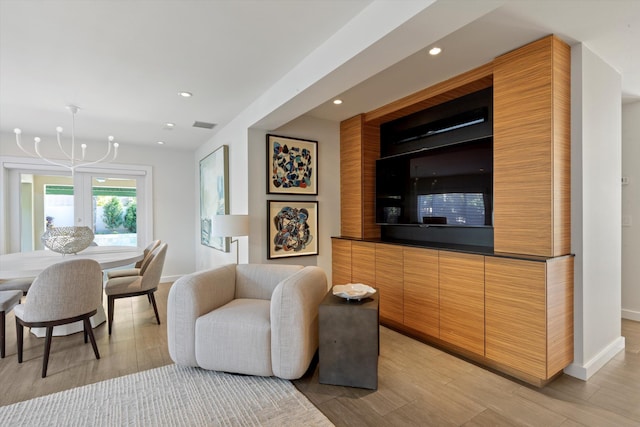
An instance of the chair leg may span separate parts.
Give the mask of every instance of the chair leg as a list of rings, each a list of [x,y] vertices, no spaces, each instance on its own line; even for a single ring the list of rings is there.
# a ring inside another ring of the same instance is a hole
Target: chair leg
[[[151,298],[151,294],[147,294],[149,303],[152,303]]]
[[[21,323],[20,324],[17,318],[16,319],[16,327],[17,347],[18,359],[18,363],[22,363],[23,349],[23,327]]]
[[[4,358],[5,356],[5,324],[6,316],[5,311],[1,311],[0,314],[0,358]]]
[[[153,291],[148,293],[148,296],[153,306],[155,314],[157,321],[158,324],[160,324],[160,321],[157,307],[155,299],[154,292]]]
[[[90,339],[96,359],[100,359],[100,357],[99,353],[93,332],[90,321],[89,317],[84,318],[85,340],[85,344],[86,342],[86,336],[88,335]]]
[[[48,362],[51,346],[53,327],[54,326],[47,326],[46,329],[46,338],[45,343],[43,363],[42,374],[42,378],[45,378],[47,372]]]
[[[110,295],[108,297],[108,331],[109,335],[111,335],[112,329],[114,305],[114,297]]]
[[[84,343],[86,344],[88,341],[87,337],[88,339],[87,327],[85,323],[83,327],[83,331]]]

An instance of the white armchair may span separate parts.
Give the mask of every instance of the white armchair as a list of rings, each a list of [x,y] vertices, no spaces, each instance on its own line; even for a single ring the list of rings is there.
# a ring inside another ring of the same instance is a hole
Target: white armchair
[[[318,267],[307,267],[290,265],[243,264],[229,265],[184,276],[174,283],[169,291],[167,314],[169,354],[175,363],[188,366],[197,366],[205,369],[262,376],[275,376],[286,379],[297,379],[305,373],[318,347],[318,306],[329,289],[325,272]]]

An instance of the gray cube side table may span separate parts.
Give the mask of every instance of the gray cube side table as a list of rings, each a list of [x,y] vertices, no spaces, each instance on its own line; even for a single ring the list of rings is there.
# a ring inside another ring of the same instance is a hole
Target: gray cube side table
[[[379,301],[377,292],[371,297],[358,301],[348,301],[342,298],[334,296],[330,290],[319,306],[319,383],[373,389],[377,389],[378,378],[379,332]]]

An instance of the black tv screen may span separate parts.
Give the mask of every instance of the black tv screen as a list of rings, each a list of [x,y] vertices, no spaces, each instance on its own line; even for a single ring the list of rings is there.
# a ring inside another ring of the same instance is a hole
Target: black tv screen
[[[493,166],[493,146],[491,137],[482,139],[383,158],[376,161],[376,223],[383,225],[408,224],[438,226],[479,227],[492,226]]]

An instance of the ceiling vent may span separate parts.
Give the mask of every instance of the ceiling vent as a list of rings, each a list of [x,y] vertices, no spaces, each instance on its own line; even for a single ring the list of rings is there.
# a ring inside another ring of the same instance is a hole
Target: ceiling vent
[[[212,129],[215,125],[214,123],[204,122],[200,121],[196,121],[193,123],[193,127],[208,129]]]

